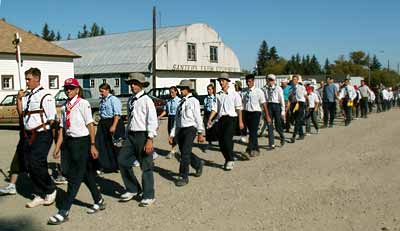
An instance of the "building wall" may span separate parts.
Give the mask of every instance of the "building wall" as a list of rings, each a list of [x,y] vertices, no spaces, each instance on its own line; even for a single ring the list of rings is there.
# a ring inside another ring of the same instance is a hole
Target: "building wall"
[[[22,55],[23,65],[21,69],[21,86],[19,85],[18,68],[17,63],[15,59],[15,55],[0,54],[0,76],[11,75],[13,76],[13,89],[7,90],[3,89],[2,82],[0,82],[0,101],[7,95],[12,94],[16,94],[19,89],[26,89],[25,79],[24,72],[32,67],[36,67],[40,69],[42,74],[41,79],[41,84],[45,89],[49,89],[49,75],[58,75],[58,86],[54,89],[50,89],[51,94],[55,95],[62,87],[65,80],[66,79],[74,76],[74,70],[73,59],[71,58],[54,57],[28,56]]]

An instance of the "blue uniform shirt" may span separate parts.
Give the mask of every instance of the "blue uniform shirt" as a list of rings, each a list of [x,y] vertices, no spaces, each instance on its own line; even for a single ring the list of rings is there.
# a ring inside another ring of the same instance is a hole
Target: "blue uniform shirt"
[[[210,97],[208,94],[208,96],[204,98],[204,110],[207,112],[211,112],[212,110],[213,104],[216,103],[216,99],[215,95],[211,95]]]
[[[292,87],[291,85],[287,85],[283,90],[284,98],[285,101],[288,101],[289,95]]]
[[[103,119],[112,118],[117,115],[120,116],[121,116],[122,112],[121,110],[122,106],[120,100],[116,97],[111,94],[108,95],[108,96],[104,98],[100,98],[100,102],[99,107],[100,117]]]
[[[171,116],[177,115],[176,114],[177,108],[181,100],[182,99],[177,96],[174,98],[172,98],[168,100],[164,108],[164,109],[170,117]]]

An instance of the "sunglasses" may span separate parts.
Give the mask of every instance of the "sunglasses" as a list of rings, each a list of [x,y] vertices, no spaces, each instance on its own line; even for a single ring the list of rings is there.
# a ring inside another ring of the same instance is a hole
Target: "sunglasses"
[[[73,86],[65,86],[64,89],[64,91],[71,90],[73,90],[77,88]]]

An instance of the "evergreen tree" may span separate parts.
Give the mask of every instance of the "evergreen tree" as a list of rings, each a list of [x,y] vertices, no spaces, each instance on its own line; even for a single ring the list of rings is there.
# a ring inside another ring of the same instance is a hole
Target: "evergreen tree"
[[[267,63],[269,59],[269,52],[267,42],[264,40],[263,40],[259,49],[257,63],[257,75],[265,75],[265,71],[264,70],[267,65]]]
[[[380,70],[382,66],[382,65],[377,58],[376,55],[374,55],[372,61],[371,67],[370,67],[372,71],[376,70]]]
[[[330,65],[328,58],[326,58],[324,68],[324,73],[328,75],[331,74],[331,70]]]
[[[60,41],[62,38],[60,33],[58,30],[55,40],[56,38],[56,41]]]
[[[83,30],[82,32],[78,31],[78,38],[86,38],[90,36],[90,33],[87,29],[87,27],[85,23],[83,26]]]
[[[318,60],[314,54],[311,58],[310,63],[310,74],[315,75],[317,75],[321,73],[321,66],[318,61]]]
[[[41,37],[46,40],[49,41],[50,41],[50,32],[49,27],[47,23],[45,23],[43,28],[42,31]]]
[[[276,47],[275,46],[271,47],[271,48],[269,52],[269,60],[272,60],[277,62],[279,60],[279,56],[278,56]]]
[[[105,29],[102,27],[101,26],[100,35],[105,35],[106,33]]]
[[[49,35],[48,40],[49,41],[55,41],[56,37],[55,33],[52,29]]]
[[[93,23],[92,28],[91,26],[91,31],[89,37],[93,37],[101,35],[100,34],[100,29],[96,23]]]
[[[71,34],[69,33],[67,37],[67,40],[71,40]]]

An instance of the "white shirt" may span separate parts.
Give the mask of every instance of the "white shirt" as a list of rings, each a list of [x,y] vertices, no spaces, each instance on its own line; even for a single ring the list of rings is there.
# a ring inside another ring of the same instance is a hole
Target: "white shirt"
[[[292,92],[295,87],[296,91],[295,94],[297,102],[306,102],[306,98],[307,94],[305,87],[303,85],[297,84],[298,85],[293,85],[292,88]]]
[[[70,114],[70,126],[71,127],[67,128],[66,123],[66,105],[63,106],[61,110],[61,114],[60,127],[63,127],[65,131],[67,136],[76,137],[83,137],[89,135],[89,131],[87,125],[94,122],[93,118],[90,104],[87,100],[80,98],[78,104],[74,105],[77,100],[77,95],[69,102],[75,107],[72,107]]]
[[[49,93],[40,86],[31,91],[31,93],[26,95],[22,99],[22,112],[28,111],[32,111],[39,110],[42,97]],[[56,114],[57,114],[56,110],[55,101],[54,99],[50,94],[43,99],[42,105],[45,113],[42,114],[44,122],[45,123],[51,120],[55,120]],[[36,128],[42,124],[42,119],[39,113],[29,115],[25,115],[23,120],[24,124],[25,130],[31,130]],[[36,131],[42,131],[45,129],[41,128]],[[48,129],[51,127],[47,124],[46,129]]]
[[[383,88],[382,93],[383,100],[389,100],[389,93],[385,88],[384,90]]]
[[[348,92],[348,95],[350,99],[350,100],[354,100],[356,98],[357,94],[353,86],[349,85],[346,85],[346,86],[342,88],[339,94],[339,99],[344,99],[346,96]]]
[[[308,96],[309,109],[310,108],[315,108],[315,105],[318,103],[320,103],[319,97],[315,92],[311,92]]]
[[[198,100],[190,94],[182,98],[180,103],[178,106],[174,125],[171,131],[170,137],[174,137],[179,132],[179,128],[195,127],[196,128],[198,133],[202,133],[204,132],[204,128],[203,121],[201,115],[200,104]]]
[[[361,86],[359,87],[359,91],[361,95],[362,98],[365,98],[370,96],[371,95],[371,91],[369,87],[366,85]]]
[[[269,87],[268,85],[264,87],[264,92],[266,100],[269,103],[277,103],[281,104],[281,108],[282,112],[285,112],[285,103],[283,91],[281,87],[276,85],[270,86]]]
[[[158,127],[158,123],[156,109],[152,100],[149,96],[145,95],[143,90],[134,95],[129,99],[127,104],[128,116],[128,123],[127,127],[128,131],[148,131],[148,137],[152,138],[158,135],[156,131]],[[133,108],[132,113],[130,109],[132,100],[134,100],[132,104]]]
[[[260,105],[264,104],[266,101],[264,93],[260,88],[256,88],[254,85],[252,88],[245,88],[242,93],[243,110],[245,111],[254,112],[261,112],[262,110]]]
[[[369,101],[372,102],[374,102],[376,98],[375,93],[372,91],[370,91]]]
[[[218,113],[218,119],[224,116],[237,117],[238,115],[235,110],[242,110],[242,101],[240,96],[239,93],[235,92],[231,92],[228,90],[227,94],[223,91],[218,92],[216,96],[217,99],[215,105],[214,103],[213,108],[212,110]]]

